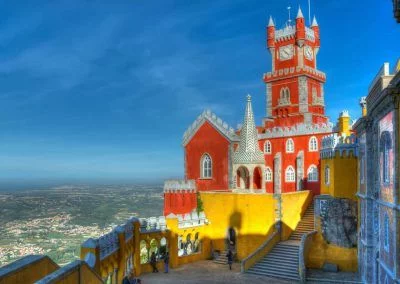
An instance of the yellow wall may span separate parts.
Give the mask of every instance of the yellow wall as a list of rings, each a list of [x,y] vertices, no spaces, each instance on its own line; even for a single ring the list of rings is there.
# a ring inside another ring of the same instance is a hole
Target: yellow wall
[[[210,223],[207,227],[206,234],[212,242],[213,250],[225,250],[225,241],[229,227],[233,227],[236,231],[237,235],[237,255],[238,259],[243,259],[258,248],[266,239],[266,237],[274,230],[276,201],[271,194],[251,194],[229,193],[201,192],[201,198],[203,203],[205,214]]]
[[[321,159],[321,194],[328,194],[333,197],[340,198],[348,198],[353,200],[357,200],[356,196],[357,188],[357,180],[358,176],[357,172],[358,168],[358,160],[351,151],[348,156],[345,152],[341,157],[337,150],[334,158],[327,158]],[[330,181],[329,185],[325,185],[325,167],[329,165],[330,171]]]
[[[32,263],[27,264],[27,265],[11,273],[0,279],[0,283],[3,284],[28,283],[32,283],[43,278],[47,275],[53,272],[60,267],[50,259],[50,258],[46,256],[41,259]]]
[[[313,200],[313,196],[311,191],[298,191],[300,192],[286,193],[281,195],[282,205],[281,204],[282,214],[282,231],[281,236],[282,240],[287,240],[290,236],[297,226],[303,215],[312,201]]]
[[[349,271],[356,272],[358,267],[357,264],[357,248],[345,248],[336,246],[331,244],[327,244],[320,233],[318,233],[314,236],[312,244],[309,251],[307,262],[307,268],[313,268],[320,269],[325,262],[334,264],[338,265],[339,271]]]

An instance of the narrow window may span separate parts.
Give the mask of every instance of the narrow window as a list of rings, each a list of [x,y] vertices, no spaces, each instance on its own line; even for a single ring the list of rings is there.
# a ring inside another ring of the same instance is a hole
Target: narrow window
[[[325,185],[329,185],[330,181],[330,168],[327,166],[326,165],[324,173]]]
[[[385,214],[384,217],[384,247],[386,251],[389,251],[389,237],[390,233],[389,222],[389,218],[387,214]]]
[[[295,182],[295,172],[293,167],[291,166],[290,166],[286,169],[285,176],[285,181],[288,182]]]
[[[272,172],[271,168],[267,167],[265,173],[266,178],[266,182],[272,182]]]
[[[313,165],[309,167],[308,172],[308,181],[313,182],[317,182],[318,180],[318,170],[316,166],[314,165]]]
[[[290,137],[286,142],[286,152],[289,153],[293,153],[294,151],[294,143],[292,139]]]
[[[311,152],[318,151],[318,145],[317,138],[314,136],[310,138],[309,143],[309,151]]]
[[[267,154],[271,154],[272,150],[272,146],[270,141],[268,140],[267,140],[264,145],[264,152]]]
[[[201,165],[201,177],[204,178],[211,178],[212,176],[212,161],[209,155],[208,154],[204,154],[202,158]]]

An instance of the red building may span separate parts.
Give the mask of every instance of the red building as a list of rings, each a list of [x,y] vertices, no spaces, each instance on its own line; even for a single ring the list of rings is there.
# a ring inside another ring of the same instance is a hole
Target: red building
[[[184,134],[183,144],[185,155],[185,179],[195,181],[197,190],[230,191],[247,191],[277,193],[289,192],[306,189],[312,190],[317,195],[320,191],[319,149],[322,137],[334,131],[325,113],[324,92],[325,74],[317,69],[317,56],[320,46],[320,33],[318,24],[314,16],[311,27],[307,27],[300,7],[294,25],[290,21],[281,29],[277,29],[271,17],[267,29],[267,47],[271,55],[273,69],[262,77],[266,85],[266,115],[260,127],[255,125],[250,96],[248,96],[246,109],[242,128],[236,131],[210,111],[203,112]]]

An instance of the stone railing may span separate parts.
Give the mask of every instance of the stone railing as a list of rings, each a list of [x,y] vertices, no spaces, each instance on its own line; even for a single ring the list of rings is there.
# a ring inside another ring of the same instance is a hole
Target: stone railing
[[[80,260],[76,260],[59,269],[43,278],[35,283],[36,284],[62,283],[79,283],[87,283],[100,284],[104,283],[102,279],[85,261]]]
[[[306,268],[308,253],[311,246],[313,237],[317,232],[318,231],[313,231],[303,235],[301,239],[299,251],[299,274],[300,282],[302,283],[306,283]]]
[[[176,216],[178,220],[178,228],[186,228],[198,226],[202,226],[209,223],[208,219],[206,217],[204,212],[197,213],[196,211],[191,212],[193,213],[182,215],[180,214],[176,215]]]
[[[157,231],[164,231],[167,229],[166,220],[164,216],[160,216],[158,217],[141,218],[139,219],[140,223],[140,231],[141,233]]]
[[[52,273],[60,268],[54,261],[47,256],[43,255],[28,255],[11,263],[4,266],[0,267],[0,284],[25,283],[33,283]]]
[[[241,272],[243,273],[253,266],[266,255],[270,252],[275,245],[280,241],[280,234],[276,231],[269,235],[266,241],[258,248],[252,253],[244,259],[241,262]]]
[[[112,254],[119,249],[119,242],[117,233],[114,228],[114,230],[109,233],[99,237],[97,240],[99,245],[100,253],[100,258],[101,260]]]

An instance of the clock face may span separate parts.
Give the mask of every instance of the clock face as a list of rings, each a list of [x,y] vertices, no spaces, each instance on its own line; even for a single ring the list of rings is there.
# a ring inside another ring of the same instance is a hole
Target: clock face
[[[279,59],[282,60],[287,60],[292,58],[294,53],[293,45],[287,45],[279,48]]]
[[[313,55],[314,57],[313,50],[310,46],[305,46],[304,51],[304,53],[305,57],[309,60],[313,60]]]

